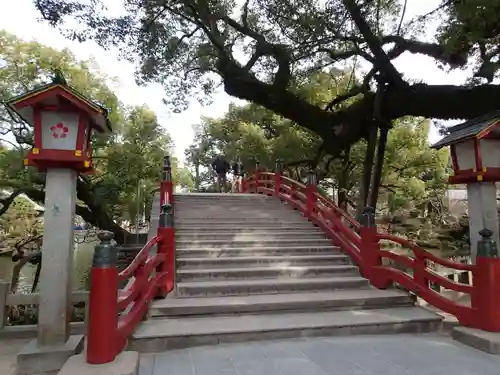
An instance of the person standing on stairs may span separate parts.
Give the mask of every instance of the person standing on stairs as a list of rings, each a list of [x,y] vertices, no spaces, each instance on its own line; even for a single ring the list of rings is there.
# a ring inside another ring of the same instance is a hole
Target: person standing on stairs
[[[218,155],[213,161],[211,165],[213,169],[217,175],[217,191],[223,193],[221,192],[226,192],[226,188],[227,180],[226,175],[230,168],[230,165],[222,155]]]
[[[232,187],[232,191],[233,193],[238,192],[240,192],[241,183],[243,174],[243,165],[239,159],[233,163],[232,166],[233,180]]]

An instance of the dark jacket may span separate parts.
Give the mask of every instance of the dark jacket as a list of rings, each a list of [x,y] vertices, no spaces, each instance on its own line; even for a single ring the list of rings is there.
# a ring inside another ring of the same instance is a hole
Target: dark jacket
[[[217,156],[214,160],[211,165],[214,170],[218,173],[227,173],[230,167],[229,163],[222,157],[221,156]]]
[[[239,162],[234,162],[232,166],[232,170],[235,176],[241,176],[243,173],[243,164]]]

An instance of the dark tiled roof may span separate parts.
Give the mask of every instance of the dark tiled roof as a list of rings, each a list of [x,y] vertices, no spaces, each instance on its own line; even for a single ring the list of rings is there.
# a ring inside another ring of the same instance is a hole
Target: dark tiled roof
[[[444,137],[438,142],[431,146],[433,148],[441,148],[447,146],[456,142],[462,140],[475,136],[485,129],[489,127],[493,123],[500,120],[500,110],[496,110],[498,111],[491,112],[485,115],[478,117],[457,125],[453,126],[449,128],[449,134]]]

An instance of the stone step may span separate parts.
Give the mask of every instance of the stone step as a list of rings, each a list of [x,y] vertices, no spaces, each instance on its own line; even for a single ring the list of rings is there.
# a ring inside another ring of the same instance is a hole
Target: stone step
[[[365,288],[369,285],[367,280],[358,276],[344,276],[340,277],[309,278],[305,279],[275,279],[253,280],[233,280],[211,281],[187,282],[178,282],[176,291],[178,296],[218,296],[258,294],[281,293],[301,291],[314,291],[344,289],[348,289]]]
[[[177,201],[203,200],[266,200],[273,200],[276,198],[261,194],[243,193],[233,194],[235,193],[187,193],[185,194],[174,194],[174,199]]]
[[[228,266],[239,267],[270,266],[277,266],[281,265],[294,266],[325,265],[332,264],[351,264],[350,258],[346,255],[341,254],[327,255],[320,254],[318,255],[300,255],[286,256],[282,255],[274,256],[250,256],[246,257],[242,256],[230,257],[211,257],[189,258],[177,258],[177,269],[203,269],[213,267],[215,268]]]
[[[342,336],[358,334],[377,334],[430,332],[437,331],[441,325],[441,317],[420,307],[394,307],[396,308],[375,309],[361,313],[357,310],[306,312],[293,312],[278,314],[244,314],[232,316],[214,316],[153,319],[141,323],[129,342],[128,349],[141,352],[159,352],[173,349],[204,345],[262,340],[320,336]]]
[[[202,201],[194,202],[196,201],[184,202],[175,202],[173,206],[187,210],[203,209],[210,210],[217,210],[218,208],[222,208],[232,210],[239,207],[243,207],[249,210],[254,210],[260,208],[268,210],[289,210],[292,205],[273,199],[271,200],[255,200],[237,201],[233,200],[223,201]]]
[[[296,223],[274,221],[276,222],[255,221],[251,222],[244,222],[235,220],[223,222],[223,223],[213,220],[202,220],[196,223],[188,222],[188,223],[175,220],[175,225],[176,231],[191,230],[196,230],[199,228],[205,228],[202,230],[239,230],[246,231],[247,229],[256,231],[263,230],[269,231],[276,230],[280,230],[283,228],[294,228],[296,231],[299,227],[303,230],[314,228],[317,228],[307,221],[295,222]]]
[[[224,206],[231,207],[240,206],[255,207],[255,205],[269,207],[280,207],[287,206],[288,204],[273,198],[267,199],[257,198],[259,199],[228,199],[210,200],[206,199],[202,200],[177,200],[174,204],[179,206],[186,207],[195,207],[200,206],[211,207]]]
[[[278,232],[301,232],[308,231],[312,233],[317,232],[322,233],[324,232],[307,222],[286,226],[280,225],[272,227],[250,227],[246,226],[242,227],[237,227],[230,225],[210,226],[212,225],[198,226],[192,226],[176,225],[176,236],[193,234],[193,235],[209,233],[218,233],[220,232],[237,234],[241,233],[246,234]]]
[[[357,290],[344,290],[282,294],[268,294],[241,296],[195,298],[167,298],[162,300],[154,301],[151,308],[152,317],[167,316],[184,316],[188,315],[221,314],[260,313],[270,312],[299,311],[342,310],[355,310],[402,306],[413,306],[414,301],[409,295],[398,289],[379,290],[370,288]]]
[[[279,219],[285,221],[304,220],[304,216],[298,213],[280,212],[275,213],[267,211],[253,212],[246,212],[243,210],[239,211],[213,212],[205,211],[201,211],[189,213],[183,212],[178,213],[175,218],[179,220],[200,219],[209,219],[230,220],[234,219],[245,220],[253,220],[266,219],[270,221],[275,221]]]
[[[273,230],[256,232],[247,232],[233,233],[226,231],[215,231],[202,233],[190,232],[192,233],[176,232],[176,241],[210,241],[214,239],[228,241],[237,241],[242,240],[249,241],[265,239],[269,241],[271,240],[286,239],[311,239],[315,238],[322,239],[326,238],[325,234],[319,231],[315,231],[312,227],[309,231],[284,232],[274,231]]]
[[[181,218],[175,217],[175,223],[176,227],[183,226],[183,227],[190,226],[205,226],[210,225],[214,226],[225,225],[229,225],[237,227],[262,227],[279,226],[283,225],[285,226],[305,224],[312,225],[306,219],[300,216],[294,217],[289,217],[285,220],[278,218],[271,217],[261,218],[216,218],[212,219],[200,218]]]
[[[274,199],[259,199],[255,200],[247,199],[245,200],[199,200],[177,201],[173,202],[175,207],[181,207],[184,209],[206,208],[227,207],[227,208],[244,207],[251,209],[255,209],[257,207],[273,209],[276,208],[282,208],[290,205]]]
[[[205,248],[201,247],[193,248],[177,248],[176,251],[177,259],[199,257],[197,258],[205,257],[209,258],[226,257],[255,257],[277,255],[285,256],[300,255],[310,255],[315,254],[336,255],[341,254],[340,248],[330,245],[303,245],[301,246],[286,246],[254,247],[256,248],[248,247],[244,248],[240,247],[233,247],[219,248],[209,247]]]
[[[177,269],[176,273],[178,282],[189,281],[222,280],[266,279],[300,279],[316,277],[323,277],[352,276],[359,275],[358,267],[351,265],[330,265],[308,266],[291,266],[288,265],[284,266],[250,267],[242,268],[232,268],[234,267],[207,269]]]
[[[253,248],[266,247],[270,247],[276,245],[285,246],[289,245],[306,246],[326,246],[332,243],[331,239],[325,238],[318,238],[314,236],[310,238],[290,239],[269,239],[265,238],[257,239],[258,238],[250,239],[252,238],[246,239],[234,238],[228,241],[220,240],[205,240],[197,242],[190,239],[186,239],[176,240],[176,249],[189,248],[221,248],[223,251],[225,246],[238,247],[249,247]]]
[[[238,220],[243,222],[264,220],[269,221],[277,221],[300,222],[305,220],[303,216],[299,214],[287,213],[270,213],[266,211],[258,213],[245,213],[243,210],[239,212],[229,213],[216,213],[212,214],[202,211],[190,214],[182,213],[175,215],[175,219],[183,222],[190,220],[214,220],[219,221],[228,220],[226,221]]]
[[[240,206],[238,210],[220,209],[215,210],[205,209],[180,210],[176,211],[175,216],[180,219],[189,218],[196,218],[200,216],[205,217],[218,217],[225,218],[223,217],[231,218],[235,217],[250,218],[254,217],[273,218],[275,217],[284,218],[288,217],[293,218],[299,218],[303,217],[301,213],[297,211],[293,211],[286,208],[278,210],[260,209],[254,209],[248,210]]]
[[[236,204],[241,205],[251,206],[256,204],[259,205],[267,205],[276,207],[279,206],[286,206],[287,203],[279,200],[272,197],[268,198],[259,196],[240,199],[242,198],[204,199],[179,199],[175,200],[174,205],[190,206],[201,205],[208,206],[212,206],[225,205],[227,206]]]

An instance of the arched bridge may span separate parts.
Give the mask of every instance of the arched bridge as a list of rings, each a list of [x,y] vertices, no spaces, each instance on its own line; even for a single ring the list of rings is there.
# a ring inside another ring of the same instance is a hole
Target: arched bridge
[[[462,326],[488,332],[500,332],[500,303],[499,299],[500,263],[490,250],[493,246],[489,233],[483,230],[482,251],[475,265],[458,263],[439,258],[405,239],[378,231],[371,208],[364,209],[362,224],[319,193],[314,184],[305,185],[276,172],[257,170],[242,182],[241,192],[234,194],[174,194],[170,171],[166,169],[166,175],[153,205],[152,231],[148,242],[126,269],[117,271],[115,250],[108,235],[101,235],[102,243],[96,247],[91,283],[86,360],[93,365],[111,362],[125,348],[142,352],[155,352],[208,344],[302,337],[386,333],[436,332],[442,328],[442,316],[415,304],[417,296],[438,310],[455,316]],[[432,270],[431,263],[472,273],[472,285],[454,282]],[[470,295],[470,304],[459,304],[432,289],[431,282],[447,289]],[[409,250],[413,256],[397,254],[381,247],[381,241],[391,241]],[[118,291],[118,284],[131,279],[124,289]]]

